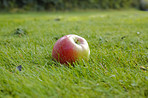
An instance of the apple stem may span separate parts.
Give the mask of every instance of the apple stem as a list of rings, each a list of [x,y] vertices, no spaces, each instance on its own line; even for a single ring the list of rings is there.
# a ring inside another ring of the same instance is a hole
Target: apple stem
[[[77,38],[75,41],[76,44],[80,44],[80,42]]]

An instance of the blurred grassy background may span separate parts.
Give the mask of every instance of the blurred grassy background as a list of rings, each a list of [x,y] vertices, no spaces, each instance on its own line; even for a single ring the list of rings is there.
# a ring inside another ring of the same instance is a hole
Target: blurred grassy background
[[[148,0],[0,0],[0,11],[18,12],[29,11],[50,11],[65,10],[63,11],[78,9],[116,9],[131,8],[135,8],[143,10],[147,10],[148,8]]]

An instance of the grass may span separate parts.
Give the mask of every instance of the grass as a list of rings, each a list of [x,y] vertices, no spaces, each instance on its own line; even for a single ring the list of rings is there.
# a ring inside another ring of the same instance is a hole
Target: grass
[[[78,98],[83,97],[89,98],[96,97],[131,97],[135,98],[144,97],[148,97],[148,12],[144,12],[132,10],[128,11],[108,11],[64,12],[65,13],[60,12],[56,13],[54,12],[48,13],[6,14],[0,14],[0,83],[0,97],[2,98],[7,97],[11,98],[12,97],[22,97],[20,98],[27,97],[41,98],[52,97],[65,97],[69,98],[74,97]],[[54,43],[61,37],[68,34],[76,34],[85,38],[88,42],[89,46],[91,50],[90,60],[87,62],[80,62],[73,67],[67,67],[53,61],[52,60],[51,54]],[[17,66],[22,65],[22,70],[18,72]]]

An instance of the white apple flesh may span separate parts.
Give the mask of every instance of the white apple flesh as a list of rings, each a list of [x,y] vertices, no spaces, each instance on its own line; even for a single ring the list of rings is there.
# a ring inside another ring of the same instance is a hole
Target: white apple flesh
[[[89,59],[90,51],[89,46],[86,40],[83,38],[77,35],[72,34],[64,36],[58,40],[55,44],[53,48],[52,55],[52,56],[54,59],[62,64],[67,63],[65,64],[70,63],[71,63],[71,64],[76,61],[81,60],[79,59],[87,60]]]

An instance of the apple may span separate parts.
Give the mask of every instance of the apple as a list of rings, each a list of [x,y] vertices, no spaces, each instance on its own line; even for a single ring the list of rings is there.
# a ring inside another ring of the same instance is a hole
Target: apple
[[[69,35],[64,36],[59,39],[58,40],[55,44],[53,48],[52,55],[52,56],[54,59],[62,64],[68,64],[68,63],[72,64],[77,61],[81,59],[82,60],[87,60],[89,59],[90,51],[89,46],[86,40],[83,38],[77,35],[71,34]]]

